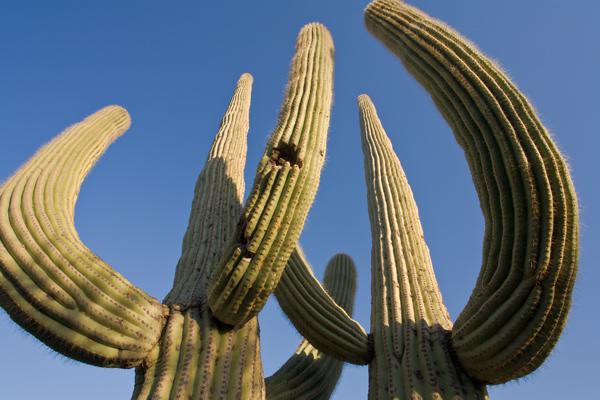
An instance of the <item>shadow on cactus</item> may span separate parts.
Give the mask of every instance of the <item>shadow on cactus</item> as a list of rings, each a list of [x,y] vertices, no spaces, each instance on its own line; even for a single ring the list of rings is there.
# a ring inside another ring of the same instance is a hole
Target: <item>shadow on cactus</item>
[[[362,94],[358,101],[372,237],[372,301],[370,334],[351,317],[356,280],[355,266],[349,256],[337,255],[329,263],[323,287],[314,276],[297,241],[317,189],[325,155],[333,86],[333,42],[324,26],[310,23],[300,31],[279,121],[261,159],[250,196],[243,207],[243,180],[252,78],[248,73],[241,76],[197,183],[190,218],[172,288],[162,304],[133,285],[80,243],[74,224],[73,209],[82,180],[104,150],[130,126],[128,112],[117,106],[107,107],[68,129],[44,147],[0,188],[0,302],[15,321],[53,349],[76,360],[104,367],[137,368],[133,399],[288,399],[327,399],[333,392],[344,362],[369,366],[369,397],[375,399],[487,399],[486,384],[502,383],[525,375],[536,369],[550,353],[566,323],[577,266],[578,214],[575,192],[564,160],[526,98],[495,65],[452,29],[398,0],[374,0],[365,10],[366,27],[397,56],[430,94],[466,154],[486,222],[483,244],[483,264],[475,289],[456,322],[451,321],[439,291],[411,189],[370,97]],[[257,316],[272,292],[304,339],[293,356],[271,378],[263,379]]]

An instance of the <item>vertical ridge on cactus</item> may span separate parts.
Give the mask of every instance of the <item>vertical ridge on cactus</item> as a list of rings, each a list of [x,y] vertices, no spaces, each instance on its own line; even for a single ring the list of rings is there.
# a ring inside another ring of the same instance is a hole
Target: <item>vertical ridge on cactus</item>
[[[467,305],[457,320],[452,333],[453,348],[461,363],[471,376],[485,382],[500,383],[523,376],[537,368],[549,354],[566,322],[577,265],[578,212],[575,192],[564,160],[527,100],[497,67],[457,33],[413,7],[395,0],[376,0],[367,7],[365,16],[368,29],[399,57],[406,67],[430,93],[434,101],[453,129],[457,140],[464,150],[472,172],[486,222],[483,265],[475,288]]]
[[[159,339],[163,325],[163,308],[160,303],[134,286],[95,255],[80,241],[74,226],[74,208],[81,183],[95,162],[109,145],[131,125],[128,113],[120,107],[112,106],[100,110],[83,121],[69,128],[40,150],[0,188],[0,303],[14,320],[54,350],[67,356],[93,365],[130,367],[140,364]]]
[[[305,338],[319,351],[344,361],[356,364],[367,364],[372,356],[372,351],[368,336],[364,329],[358,322],[351,318],[343,305],[345,301],[338,301],[330,295],[331,291],[324,289],[314,275],[307,261],[301,248],[297,247],[292,254],[284,271],[278,286],[274,293],[281,308],[300,334]],[[345,260],[342,255],[338,255],[341,261]],[[347,256],[346,261],[350,263],[351,259]]]
[[[362,94],[358,99],[365,164],[365,177],[367,184],[369,214],[373,239],[372,260],[372,307],[371,316],[374,347],[374,358],[369,365],[369,398],[413,398],[436,399],[454,398],[485,399],[487,395],[484,387],[467,376],[461,368],[455,365],[450,347],[450,332],[452,325],[438,289],[428,249],[425,243],[416,205],[400,163],[380,122],[374,106],[368,96]]]
[[[296,54],[292,62],[287,90],[278,123],[258,167],[253,189],[245,206],[237,235],[237,242],[229,252],[230,256],[224,260],[214,272],[211,278],[208,301],[215,316],[224,323],[239,326],[258,313],[278,283],[286,263],[296,243],[318,186],[321,168],[324,162],[332,96],[333,74],[333,40],[324,25],[312,23],[304,27],[298,37]]]
[[[320,351],[308,340],[304,338],[298,347],[294,355],[273,375],[266,379],[266,393],[269,400],[283,400],[287,399],[304,400],[325,400],[329,399],[334,390],[343,368],[343,361],[337,359]],[[329,262],[326,268],[324,283],[325,288],[335,302],[348,314],[352,314],[356,285],[356,270],[353,260],[345,254],[337,254]],[[294,255],[302,254],[298,248]],[[286,279],[282,277],[281,283]]]

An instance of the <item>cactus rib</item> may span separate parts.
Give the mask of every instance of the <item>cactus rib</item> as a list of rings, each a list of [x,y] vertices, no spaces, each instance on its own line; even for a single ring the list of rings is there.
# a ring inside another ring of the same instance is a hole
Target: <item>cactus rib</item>
[[[157,342],[164,324],[163,308],[160,303],[134,286],[91,252],[80,240],[74,226],[74,207],[82,181],[105,149],[129,127],[130,119],[126,111],[116,105],[100,110],[83,121],[69,128],[43,148],[11,177],[0,189],[0,304],[6,309],[13,320],[57,352],[86,363],[103,366],[129,367],[140,364]]]
[[[538,367],[551,351],[566,321],[577,266],[578,208],[574,189],[564,160],[527,100],[500,69],[451,29],[414,8],[394,0],[375,0],[366,10],[367,28],[396,54],[415,77],[430,93],[434,101],[453,129],[458,142],[463,148],[473,176],[486,222],[483,264],[476,286],[465,308],[457,320],[452,333],[453,347],[460,362],[470,375],[484,382],[499,383],[525,375]]]
[[[316,349],[309,340],[304,339],[298,347],[294,355],[273,375],[266,379],[266,391],[268,400],[288,399],[307,400],[328,400],[334,390],[343,368],[343,362]],[[325,275],[324,286],[331,297],[348,315],[352,313],[356,284],[356,271],[353,260],[348,256],[343,254],[338,254],[329,261]],[[302,255],[301,250],[293,252],[295,256]],[[286,278],[282,277],[281,285]],[[286,269],[290,269],[290,264]]]
[[[287,89],[278,124],[269,142],[258,167],[253,189],[244,209],[239,225],[235,244],[213,274],[210,281],[208,301],[215,316],[224,323],[231,325],[241,325],[259,312],[277,285],[286,263],[296,243],[318,186],[320,171],[324,161],[332,95],[333,53],[333,42],[327,29],[319,24],[307,24],[299,34]]]
[[[300,247],[297,247],[292,254],[285,269],[278,286],[274,293],[282,309],[301,335],[305,337],[312,345],[321,352],[341,360],[355,364],[367,364],[372,357],[372,351],[367,334],[360,324],[349,316],[344,307],[346,299],[341,302],[336,302],[321,285],[314,275]],[[339,255],[331,261],[353,263],[348,256]]]
[[[374,106],[368,96],[362,95],[358,98],[365,164],[365,174],[368,190],[368,202],[373,244],[372,255],[372,330],[375,356],[370,365],[369,398],[462,398],[481,399],[487,397],[485,388],[472,380],[455,364],[450,352],[450,330],[452,325],[438,289],[428,249],[425,243],[416,205],[400,163],[380,122]]]

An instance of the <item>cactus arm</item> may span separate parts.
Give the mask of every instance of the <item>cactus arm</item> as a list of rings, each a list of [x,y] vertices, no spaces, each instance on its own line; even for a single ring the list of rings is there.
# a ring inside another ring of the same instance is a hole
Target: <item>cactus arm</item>
[[[278,283],[287,261],[296,243],[318,186],[320,171],[324,161],[332,95],[333,53],[333,42],[327,29],[319,24],[309,24],[303,28],[298,37],[295,56],[292,62],[289,81],[278,124],[259,164],[252,192],[245,206],[234,245],[212,275],[209,287],[209,304],[216,317],[224,323],[231,325],[240,325],[258,313]]]
[[[457,320],[452,335],[452,343],[458,359],[471,376],[485,382],[500,383],[523,376],[537,368],[549,354],[565,324],[577,268],[578,248],[578,210],[576,196],[566,163],[528,101],[502,71],[457,33],[414,8],[392,0],[376,0],[366,10],[366,26],[401,59],[407,68],[425,87],[452,128],[459,143],[465,151],[478,193],[486,223],[483,264],[476,286],[465,308]]]
[[[308,340],[304,338],[295,353],[275,374],[266,379],[267,400],[289,399],[324,400],[329,399],[334,390],[343,368],[343,361],[339,360],[316,349]],[[326,269],[324,284],[325,288],[332,298],[349,316],[352,312],[356,285],[356,271],[353,261],[348,255],[338,254],[331,259]],[[301,255],[301,250],[297,249],[292,257]],[[290,267],[291,263],[287,265],[286,272]],[[282,276],[281,284],[285,280]]]
[[[487,397],[484,387],[473,381],[455,364],[450,352],[450,330],[452,325],[438,289],[428,249],[425,243],[416,205],[400,163],[379,120],[374,106],[368,96],[362,95],[358,99],[359,105],[363,150],[365,157],[365,174],[368,190],[368,201],[373,243],[372,256],[372,308],[371,317],[375,356],[370,366],[370,398],[413,398],[434,399],[459,398],[481,399]]]
[[[0,188],[0,303],[17,323],[57,352],[77,360],[98,366],[131,367],[141,363],[158,341],[164,324],[163,305],[134,286],[95,255],[80,241],[74,226],[74,208],[81,183],[94,164],[107,147],[130,126],[129,114],[121,107],[111,106],[100,110],[83,121],[70,127],[41,149]]]
[[[366,332],[358,322],[351,318],[347,310],[348,301],[346,297],[341,298],[342,302],[336,302],[317,280],[300,247],[296,247],[290,258],[277,288],[274,292],[280,306],[301,335],[313,346],[321,352],[341,360],[355,364],[367,364],[372,357],[371,347]],[[343,255],[339,255],[330,261],[340,263],[345,262],[354,267],[352,259]],[[344,296],[351,296],[353,292],[348,291]]]
[[[208,282],[211,271],[223,256],[226,249],[224,243],[232,239],[241,213],[244,190],[244,171],[247,149],[247,135],[249,128],[249,114],[253,77],[249,74],[243,74],[239,80],[231,100],[224,115],[203,169],[197,180],[188,227],[184,237],[182,254],[177,266],[173,288],[164,301],[168,304],[192,305],[205,304]]]
[[[246,154],[252,81],[251,75],[243,74],[240,78],[212,145],[208,158],[196,184],[188,228],[183,241],[182,255],[177,267],[173,289],[166,298],[170,311],[169,319],[162,339],[151,362],[137,368],[133,399],[220,399],[225,398],[264,399],[264,380],[261,361],[257,319],[253,318],[239,330],[224,326],[215,319],[206,303],[206,294],[209,275],[215,264],[223,257],[234,234],[242,209],[241,203],[244,190],[244,176],[243,171]]]

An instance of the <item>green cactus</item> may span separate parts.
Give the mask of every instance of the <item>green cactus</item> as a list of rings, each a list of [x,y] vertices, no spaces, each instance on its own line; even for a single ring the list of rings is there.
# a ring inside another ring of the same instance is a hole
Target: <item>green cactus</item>
[[[241,76],[197,183],[190,218],[172,288],[162,304],[127,281],[82,244],[74,227],[74,207],[83,179],[107,147],[130,126],[129,114],[122,108],[111,105],[71,127],[44,147],[0,188],[0,302],[12,319],[54,350],[76,360],[103,367],[137,368],[133,399],[206,399],[225,398],[264,399],[265,391],[256,314],[275,287],[294,248],[317,189],[324,158],[332,95],[333,43],[328,30],[320,24],[309,24],[299,33],[280,119],[259,165],[252,193],[243,209],[244,173],[252,78],[248,73]],[[323,355],[305,343],[291,360],[307,355],[300,367],[292,360],[270,382],[275,394],[296,390],[296,384],[309,393],[332,393],[343,363]],[[354,291],[353,265],[342,265],[326,279],[334,297],[350,312]],[[311,379],[288,380],[292,374],[311,374]],[[276,385],[281,376],[286,376],[284,386]]]
[[[232,325],[241,325],[258,313],[278,283],[287,261],[294,249],[309,208],[317,191],[321,169],[325,159],[326,141],[332,98],[333,42],[329,34],[320,24],[309,25],[298,39],[298,52],[294,60],[285,99],[277,126],[268,144],[257,171],[254,188],[242,213],[236,244],[229,250],[226,259],[214,270],[209,287],[208,302],[213,313],[222,322]]]

